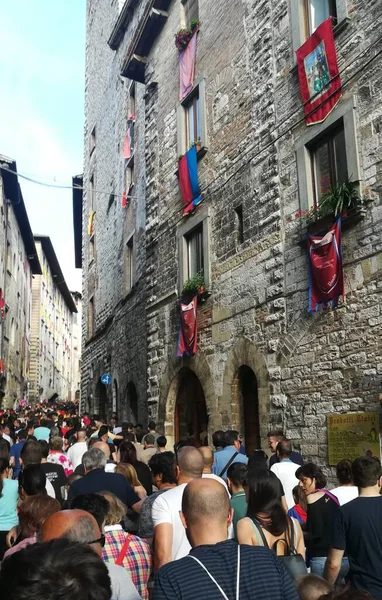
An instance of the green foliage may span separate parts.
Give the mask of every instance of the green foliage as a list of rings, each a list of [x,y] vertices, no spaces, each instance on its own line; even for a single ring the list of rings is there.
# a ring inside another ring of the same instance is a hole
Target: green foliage
[[[307,223],[311,223],[327,216],[331,215],[338,216],[344,211],[348,211],[356,208],[360,206],[361,200],[358,190],[357,182],[346,181],[331,188],[328,192],[323,195],[319,201],[318,206],[312,207],[308,213],[302,210],[298,216],[306,218]]]
[[[203,272],[200,272],[195,275],[184,283],[183,289],[183,293],[194,293],[198,292],[199,289],[205,285]]]

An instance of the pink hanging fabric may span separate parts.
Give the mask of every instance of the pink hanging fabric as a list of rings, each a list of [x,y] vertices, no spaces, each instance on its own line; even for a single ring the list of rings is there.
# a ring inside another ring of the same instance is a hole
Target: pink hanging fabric
[[[193,88],[195,72],[196,48],[196,43],[198,31],[196,30],[187,47],[179,56],[180,74],[180,100],[183,100]]]

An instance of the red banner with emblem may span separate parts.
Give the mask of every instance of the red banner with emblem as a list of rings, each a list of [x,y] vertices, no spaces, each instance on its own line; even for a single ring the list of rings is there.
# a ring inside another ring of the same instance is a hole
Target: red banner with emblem
[[[341,219],[338,218],[327,234],[322,237],[310,235],[307,236],[309,252],[309,311],[313,312],[317,311],[320,303],[326,308],[331,301],[333,308],[337,306],[339,298],[344,296],[344,283],[342,257],[341,242]]]
[[[197,354],[197,332],[198,334],[197,325],[197,294],[189,303],[180,302],[180,320],[181,320],[177,352],[177,357],[191,357]]]
[[[332,23],[331,17],[320,25],[301,47],[296,51],[299,80],[307,126],[324,121],[329,114],[337,104],[342,94],[341,83],[338,67]]]

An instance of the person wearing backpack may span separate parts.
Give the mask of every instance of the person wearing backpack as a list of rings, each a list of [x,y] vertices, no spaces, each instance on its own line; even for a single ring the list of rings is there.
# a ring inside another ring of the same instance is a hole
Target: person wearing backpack
[[[248,503],[247,516],[239,521],[237,525],[237,539],[239,543],[254,546],[266,546],[282,559],[287,569],[293,577],[306,574],[305,559],[305,544],[301,527],[297,519],[289,517],[286,513],[280,498],[280,484],[276,475],[268,470],[248,472]]]
[[[300,480],[300,485],[307,498],[307,525],[306,529],[307,533],[306,538],[307,551],[311,573],[321,576],[323,575],[325,564],[329,551],[329,542],[335,516],[339,506],[339,501],[335,495],[325,489],[327,482],[325,475],[319,467],[312,463],[307,463],[296,470],[296,477]],[[344,557],[337,581],[340,582],[345,576],[349,568],[348,558]]]
[[[226,481],[227,479],[227,471],[231,464],[238,462],[246,464],[248,463],[248,458],[240,453],[240,443],[238,431],[233,430],[229,430],[224,433],[222,441],[222,449],[216,450],[214,454],[214,464],[211,471]]]

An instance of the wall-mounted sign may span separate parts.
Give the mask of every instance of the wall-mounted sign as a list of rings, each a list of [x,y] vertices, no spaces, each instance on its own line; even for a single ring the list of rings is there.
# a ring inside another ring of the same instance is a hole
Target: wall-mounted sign
[[[108,374],[103,374],[101,377],[101,382],[105,385],[110,385],[112,382],[112,377]]]
[[[328,436],[329,465],[336,465],[340,460],[347,459],[353,460],[358,457],[363,456],[373,456],[380,459],[379,413],[375,412],[365,412],[361,413],[331,414],[327,416]]]

